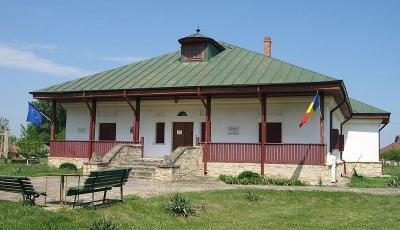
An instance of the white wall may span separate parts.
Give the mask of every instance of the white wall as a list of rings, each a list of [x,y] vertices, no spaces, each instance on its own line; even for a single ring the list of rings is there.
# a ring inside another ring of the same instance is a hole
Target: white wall
[[[381,121],[377,119],[373,120],[356,119],[352,119],[343,125],[343,133],[345,136],[345,147],[343,153],[343,160],[350,162],[375,162],[379,161],[379,128]]]

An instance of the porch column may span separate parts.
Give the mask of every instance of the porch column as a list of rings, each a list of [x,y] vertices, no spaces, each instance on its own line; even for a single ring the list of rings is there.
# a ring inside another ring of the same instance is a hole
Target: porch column
[[[209,142],[211,142],[211,97],[209,94],[207,97],[206,107],[206,111],[205,130],[205,145],[203,149],[203,154],[204,170],[204,174],[208,173],[207,172],[207,163],[209,156]]]
[[[140,131],[139,133],[140,127],[140,97],[136,97],[135,102],[135,116],[134,133],[134,143],[139,143],[140,141]]]
[[[87,107],[89,107],[90,114],[89,125],[89,142],[88,151],[88,155],[89,161],[92,157],[93,149],[93,141],[95,137],[96,116],[96,99],[92,99],[91,104],[92,105]]]
[[[261,107],[261,176],[264,176],[264,164],[266,159],[267,135],[267,125],[266,121],[267,117],[266,102],[266,95],[261,95],[260,99]]]
[[[55,140],[56,138],[56,133],[57,119],[57,115],[56,117],[57,113],[56,108],[57,104],[56,100],[52,100],[52,105],[51,122],[51,129],[50,136],[51,140]]]
[[[320,113],[321,111],[320,120],[320,144],[324,144],[324,107],[325,109],[324,104],[324,94],[322,91],[320,94]]]

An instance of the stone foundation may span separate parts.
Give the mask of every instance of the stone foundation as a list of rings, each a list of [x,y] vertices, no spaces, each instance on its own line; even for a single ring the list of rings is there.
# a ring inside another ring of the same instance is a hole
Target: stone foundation
[[[368,177],[375,177],[382,176],[382,162],[346,162],[346,170],[348,175],[352,175],[353,173],[353,169],[355,169],[359,175],[360,175]]]
[[[48,157],[48,162],[49,166],[55,167],[59,168],[60,165],[64,163],[71,163],[75,165],[79,169],[83,167],[83,163],[88,161],[87,160],[86,158],[76,158],[58,157]]]
[[[265,164],[264,172],[266,177],[279,178],[294,178],[302,180],[310,183],[311,184],[332,184],[331,179],[331,166],[321,165],[322,166],[314,165],[301,165],[279,164]],[[244,171],[250,171],[255,172],[260,174],[261,170],[260,164],[256,163],[210,163],[210,161],[207,165],[208,171],[208,175],[213,177],[217,177],[222,174],[227,175],[237,176]],[[336,180],[339,181],[341,177],[341,173],[343,173],[343,163],[338,163],[336,169]]]

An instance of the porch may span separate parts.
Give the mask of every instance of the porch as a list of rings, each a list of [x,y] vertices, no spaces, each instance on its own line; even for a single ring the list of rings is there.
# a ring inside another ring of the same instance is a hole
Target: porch
[[[233,163],[261,163],[262,153],[262,148],[265,148],[266,155],[264,163],[269,164],[283,164],[306,165],[324,165],[326,161],[326,152],[324,144],[278,143],[269,143],[264,146],[260,143],[221,143],[213,142],[207,143],[207,150],[205,150],[206,143],[199,140],[197,136],[195,146],[203,146],[203,162],[210,162]],[[97,156],[102,157],[115,146],[121,144],[133,144],[133,142],[127,141],[95,141],[65,140],[52,140],[50,143],[50,157],[81,158],[88,159],[88,150],[91,144],[93,151]],[[141,138],[140,145],[144,146],[144,138]]]

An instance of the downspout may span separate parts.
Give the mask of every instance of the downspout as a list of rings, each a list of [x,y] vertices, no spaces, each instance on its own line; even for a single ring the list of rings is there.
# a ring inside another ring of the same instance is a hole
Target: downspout
[[[344,171],[342,177],[345,175],[347,175],[346,162],[343,158],[342,156],[343,150],[341,150],[340,153],[340,157],[343,162],[344,166]],[[353,117],[351,116],[348,118],[340,124],[340,135],[343,135],[343,125],[349,121],[349,120]]]
[[[380,142],[381,130],[386,127],[386,125],[390,122],[385,123],[379,130],[378,133],[379,141],[378,139],[379,143],[379,157],[382,163],[382,174],[384,174],[384,162],[385,161],[381,160],[380,153],[381,146]]]
[[[333,124],[333,120],[332,116],[335,111],[343,105],[346,101],[345,97],[342,102],[335,107],[330,111],[330,115],[329,117],[330,121],[329,134],[329,148],[331,155],[332,153],[331,136],[332,128]],[[337,160],[335,155],[332,160],[331,173],[331,182],[334,183],[336,182],[336,164]]]

